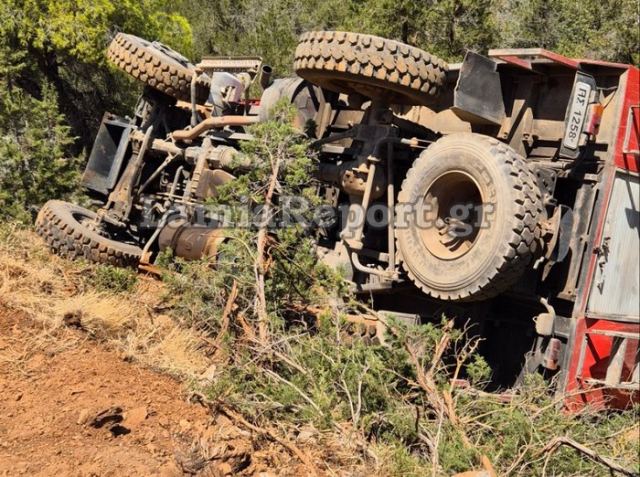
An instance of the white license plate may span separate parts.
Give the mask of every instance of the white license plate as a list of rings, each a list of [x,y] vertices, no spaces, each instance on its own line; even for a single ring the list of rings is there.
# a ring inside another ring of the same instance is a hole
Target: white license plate
[[[563,141],[564,146],[573,150],[577,149],[585,120],[591,92],[591,85],[584,82],[578,81],[575,86],[569,113],[567,120],[565,133]]]

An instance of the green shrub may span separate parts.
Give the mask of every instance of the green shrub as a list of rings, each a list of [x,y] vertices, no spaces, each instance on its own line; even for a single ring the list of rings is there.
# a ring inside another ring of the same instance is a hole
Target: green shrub
[[[95,265],[90,272],[88,280],[90,284],[99,290],[120,293],[132,292],[137,282],[137,274],[134,270],[116,267],[109,265]]]
[[[210,333],[216,346],[217,372],[211,384],[196,384],[197,390],[216,403],[235,409],[255,424],[294,436],[299,428],[313,426],[323,435],[338,434],[342,439],[365,444],[351,447],[345,461],[357,460],[372,469],[367,448],[378,455],[379,467],[372,472],[395,475],[446,475],[479,467],[481,455],[487,455],[498,474],[541,475],[544,464],[557,475],[604,475],[604,468],[563,447],[548,455],[543,449],[554,436],[570,436],[604,454],[637,467],[637,454],[629,443],[621,444],[611,438],[632,425],[639,415],[639,409],[617,414],[587,414],[575,416],[560,412],[549,384],[540,379],[531,380],[507,401],[481,390],[490,370],[463,332],[438,323],[410,327],[390,320],[391,331],[384,345],[367,343],[353,334],[353,325],[344,321],[345,314],[361,313],[364,307],[354,301],[337,273],[318,262],[313,245],[314,230],[296,226],[273,231],[266,248],[268,261],[264,291],[267,298],[268,336],[262,339],[256,305],[258,295],[256,264],[258,229],[226,229],[227,239],[215,259],[187,262],[164,255],[160,261],[169,267],[164,279],[175,319]],[[231,183],[216,200],[229,204],[264,204],[264,193],[271,178],[273,161],[278,156],[282,166],[278,174],[282,193],[311,194],[313,185],[307,181],[315,160],[306,155],[305,141],[291,128],[286,107],[273,120],[253,129],[256,140],[242,149],[255,165],[245,179]],[[453,388],[451,383],[455,365],[475,387]],[[449,343],[441,359],[433,359],[443,342]],[[445,405],[445,396],[451,396],[451,410]],[[304,312],[306,306],[313,306],[315,313]],[[289,184],[285,177],[300,178]],[[336,462],[336,455],[323,456]],[[276,199],[274,214],[280,212]],[[230,295],[234,306],[227,308]],[[431,381],[424,383],[425,372]]]
[[[0,219],[14,218],[23,222],[29,222],[35,210],[46,201],[52,198],[62,198],[70,196],[77,189],[79,160],[67,157],[68,149],[73,140],[62,116],[58,111],[56,93],[48,86],[44,86],[42,99],[38,100],[16,87],[8,89],[6,83],[0,80]]]

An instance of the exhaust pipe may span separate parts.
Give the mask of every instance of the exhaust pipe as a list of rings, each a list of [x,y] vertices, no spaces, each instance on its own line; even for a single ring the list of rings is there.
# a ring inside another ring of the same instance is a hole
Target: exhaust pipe
[[[230,115],[228,116],[217,116],[209,117],[190,129],[177,130],[172,132],[171,134],[174,140],[181,141],[186,141],[195,139],[201,134],[211,129],[218,128],[222,128],[228,126],[248,126],[256,123],[260,120],[258,116],[248,116]]]
[[[272,74],[273,70],[271,66],[267,65],[263,65],[261,69],[260,80],[260,86],[261,86],[263,90],[268,88],[272,83],[273,82],[272,78]]]

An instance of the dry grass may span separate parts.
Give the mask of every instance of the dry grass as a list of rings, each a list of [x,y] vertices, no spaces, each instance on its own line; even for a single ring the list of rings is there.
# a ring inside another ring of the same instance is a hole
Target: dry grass
[[[195,316],[209,325],[217,304],[212,302],[209,286],[219,272],[192,265],[173,286],[175,295],[183,298],[179,314],[176,305],[163,299],[170,286],[140,275],[132,288],[115,292],[96,287],[91,277],[96,268],[51,256],[33,232],[0,227],[0,307],[11,309],[43,324],[27,341],[14,340],[0,352],[0,361],[28,373],[27,361],[39,350],[59,352],[91,337],[119,350],[123,357],[181,378],[190,384],[218,416],[226,416],[243,432],[253,435],[251,462],[268,463],[268,467],[250,467],[253,474],[277,468],[282,475],[301,475],[316,467],[325,475],[447,475],[481,465],[478,457],[487,456],[499,475],[546,475],[610,475],[606,467],[592,462],[565,446],[546,453],[547,442],[564,435],[630,468],[638,469],[638,439],[637,412],[574,416],[558,413],[545,382],[532,382],[506,403],[485,393],[475,395],[461,389],[450,395],[447,387],[436,386],[437,379],[449,378],[437,351],[449,342],[451,330],[433,325],[394,333],[395,351],[405,349],[407,353],[391,352],[391,348],[341,344],[337,324],[319,329],[318,335],[277,335],[281,340],[272,343],[273,357],[267,360],[263,349],[253,348],[244,326],[236,322],[237,337],[226,344],[185,325]],[[195,442],[192,454],[206,459],[218,452]],[[227,324],[224,332],[233,335],[232,327]],[[217,361],[210,356],[220,354]]]
[[[131,293],[123,293],[94,290],[86,281],[90,270],[85,264],[70,262],[48,253],[40,239],[33,232],[16,227],[4,226],[0,233],[0,304],[7,308],[43,324],[45,331],[34,337],[34,350],[38,341],[60,341],[61,332],[70,325],[81,328],[92,336],[122,351],[125,357],[153,368],[187,379],[197,379],[206,368],[207,362],[203,347],[202,335],[192,329],[184,328],[156,310],[162,299],[163,285],[156,280],[141,276]],[[26,357],[4,351],[0,359],[21,361]],[[63,336],[68,346],[72,346],[74,334],[68,333]]]

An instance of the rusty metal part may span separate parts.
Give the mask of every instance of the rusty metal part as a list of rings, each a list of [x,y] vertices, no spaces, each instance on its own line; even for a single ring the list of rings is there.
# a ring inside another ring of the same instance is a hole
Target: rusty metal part
[[[366,214],[371,201],[373,200],[372,192],[374,187],[376,171],[376,164],[381,161],[381,150],[383,146],[397,143],[401,140],[394,136],[386,136],[376,142],[370,155],[366,156],[366,163],[368,167],[367,179],[363,196],[360,205],[362,209],[362,213]],[[355,250],[361,250],[363,245],[362,239],[364,231],[365,221],[361,219],[360,223],[348,223],[344,230],[343,238],[350,249]],[[372,274],[381,275],[380,271],[360,265],[362,267],[361,271],[367,271]],[[393,147],[387,147],[387,161],[390,161],[393,153]],[[360,264],[356,257],[351,257],[355,264]],[[389,270],[385,272],[392,276],[395,271]],[[384,189],[382,188],[382,194],[384,194]]]
[[[197,73],[192,76],[190,87],[191,103],[191,119],[190,124],[192,127],[197,125],[198,121],[198,114],[196,104],[197,104],[196,97],[196,91],[197,81],[199,74]]]
[[[552,336],[554,327],[554,322],[556,318],[556,312],[553,306],[549,304],[547,299],[543,297],[540,297],[539,300],[542,305],[546,308],[546,313],[541,313],[534,318],[535,325],[537,333],[542,336]]]
[[[225,239],[225,237],[222,229],[194,225],[182,220],[175,220],[170,222],[162,229],[158,238],[159,247],[161,251],[170,248],[176,256],[189,260],[195,260],[207,257],[213,257],[217,254],[218,248]]]
[[[476,242],[480,231],[483,225],[482,214],[478,213],[483,203],[483,190],[473,177],[462,171],[451,171],[440,176],[429,185],[423,202],[430,205],[425,215],[426,220],[434,224],[434,227],[427,227],[420,231],[420,235],[427,250],[436,257],[445,260],[454,260],[469,252]],[[467,204],[472,205],[471,213],[469,213],[465,220],[461,220],[451,213]]]
[[[344,191],[350,195],[356,195],[367,196],[371,201],[380,197],[384,194],[385,177],[378,169],[377,171],[374,163],[370,163],[369,165],[361,164],[358,167],[346,170],[341,176],[340,185]]]
[[[363,163],[355,167],[352,161],[339,165],[326,163],[322,163],[318,169],[318,178],[320,181],[332,183],[351,196],[363,196],[367,188],[368,177],[372,178],[370,197],[376,199],[384,195],[386,181],[384,175],[381,170],[375,171],[368,165]]]
[[[395,232],[394,228],[395,220],[395,198],[394,181],[393,144],[388,142],[387,147],[387,205],[389,217],[387,230],[388,252],[388,271],[392,274],[395,270],[396,261],[395,238]]]
[[[168,165],[176,159],[176,155],[171,155],[169,154],[162,163],[152,174],[145,182],[146,183],[142,184],[138,190],[139,196],[160,174]]]
[[[262,58],[257,56],[203,56],[200,62],[196,66],[210,76],[217,72],[227,72],[235,75],[248,74],[252,80],[259,72],[262,62]]]
[[[263,93],[260,100],[259,117],[264,121],[272,118],[274,109],[277,103],[285,98],[295,107],[295,114],[293,118],[293,126],[298,130],[302,131],[310,137],[318,138],[322,136],[327,125],[328,118],[331,114],[331,106],[325,99],[324,92],[318,87],[299,78],[284,78],[275,80]]]
[[[197,113],[206,118],[211,117],[211,108],[203,105],[197,104],[196,107]],[[191,111],[192,107],[190,102],[178,100],[175,105],[175,107],[185,110]]]
[[[506,117],[500,75],[497,71],[497,63],[490,59],[468,50],[460,70],[457,84],[454,93],[454,103],[451,109],[463,120],[471,124],[490,124],[500,126]]]
[[[195,197],[200,200],[205,200],[209,198],[217,196],[217,188],[221,185],[231,181],[235,179],[235,176],[225,171],[218,169],[213,170],[207,169],[203,171],[194,194]]]
[[[259,120],[258,116],[238,116],[230,115],[228,116],[211,117],[204,120],[192,128],[191,129],[177,130],[172,133],[172,137],[176,140],[185,141],[194,139],[203,133],[211,129],[229,126],[248,126],[257,123]]]
[[[161,278],[163,274],[164,270],[160,267],[152,264],[140,262],[138,266],[138,271],[147,273],[156,277],[157,278]]]
[[[150,149],[156,151],[178,156],[185,157],[185,149],[177,146],[174,143],[160,139],[153,139],[150,144]],[[138,130],[134,131],[130,134],[130,138],[132,142],[140,142],[144,140],[145,134]]]
[[[377,157],[371,156],[368,160],[369,165],[365,189],[361,204],[364,213],[366,214],[366,212],[372,199],[372,193],[376,171],[376,164],[378,161]],[[348,245],[356,249],[361,249],[363,245],[362,239],[364,230],[364,221],[362,221],[354,232],[353,237],[348,241]]]
[[[183,199],[188,202],[198,186],[201,177],[203,172],[207,167],[208,160],[207,159],[207,148],[204,148],[198,157],[195,164],[192,174],[184,193]]]
[[[238,150],[229,146],[217,146],[217,147],[209,149],[207,156],[209,167],[215,169],[221,168],[226,169],[249,169],[251,166],[251,161],[245,156],[241,156]]]
[[[136,157],[128,163],[122,176],[116,187],[111,193],[107,204],[103,210],[108,210],[110,215],[118,221],[126,219],[131,211],[132,203],[133,190],[138,179],[143,165],[143,160],[151,142],[151,137],[153,130],[153,126],[149,126],[144,135],[142,143]],[[101,218],[106,214],[100,213]]]
[[[169,141],[158,139],[154,139],[150,144],[149,149],[176,157],[174,159],[182,159],[191,164],[195,164],[202,153],[205,149],[209,167],[215,169],[219,168],[228,169],[249,169],[252,165],[250,160],[242,157],[237,149],[229,146],[214,146],[209,142],[203,142],[202,147],[194,147],[182,148]],[[133,141],[142,141],[144,136],[140,131],[136,131],[130,134]]]

